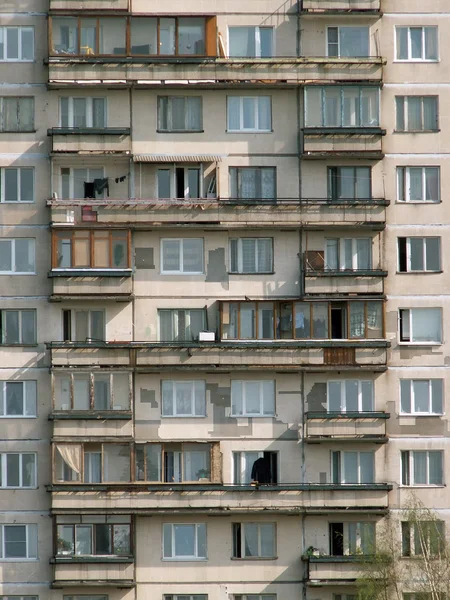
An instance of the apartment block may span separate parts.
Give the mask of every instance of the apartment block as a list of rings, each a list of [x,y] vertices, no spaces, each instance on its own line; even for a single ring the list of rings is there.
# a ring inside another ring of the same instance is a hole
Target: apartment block
[[[402,516],[411,499],[436,512],[441,535],[450,534],[450,474],[448,413],[450,301],[446,240],[450,230],[450,210],[444,205],[450,185],[450,66],[445,49],[450,32],[450,11],[446,0],[229,0],[225,2],[198,0],[3,0],[0,5],[0,600],[354,600],[366,557],[375,554],[387,516],[392,516],[401,561],[420,554],[412,525]],[[404,600],[419,597],[412,581],[400,582]]]

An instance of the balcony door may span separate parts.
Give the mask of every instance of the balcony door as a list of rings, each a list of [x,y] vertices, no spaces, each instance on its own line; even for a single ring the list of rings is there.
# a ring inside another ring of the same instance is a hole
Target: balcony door
[[[202,167],[191,167],[175,166],[177,167],[159,168],[157,174],[158,198],[161,199],[173,198],[182,199],[197,199],[202,197]]]

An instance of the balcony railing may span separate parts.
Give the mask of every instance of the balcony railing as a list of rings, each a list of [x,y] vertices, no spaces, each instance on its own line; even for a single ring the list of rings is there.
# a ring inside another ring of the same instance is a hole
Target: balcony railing
[[[379,127],[306,127],[304,130],[304,135],[303,158],[310,159],[319,159],[331,157],[350,158],[365,158],[371,160],[379,160],[383,158],[382,143],[382,138],[387,131]]]
[[[130,127],[82,128],[75,128],[55,127],[47,130],[47,134],[51,137],[52,153],[58,153],[77,152],[81,153],[86,152],[101,152],[119,154],[130,154],[131,148]]]
[[[324,586],[328,585],[333,586],[340,585],[338,586],[352,585],[362,574],[364,570],[364,566],[369,564],[372,557],[369,555],[360,555],[326,556],[315,556],[305,555],[301,558],[307,562],[308,567],[307,586]]]
[[[91,557],[84,557],[71,558],[57,557],[51,561],[53,564],[53,577],[52,588],[62,588],[84,586],[92,586],[104,588],[130,588],[135,587],[135,566],[133,558]]]
[[[377,15],[380,11],[380,0],[302,0],[302,13],[305,14],[322,15],[320,14],[328,15],[331,13],[339,13],[359,15],[368,15],[372,14]]]
[[[386,420],[390,417],[389,413],[381,412],[345,412],[341,413],[329,412],[306,412],[306,442],[313,443],[339,441],[354,441],[359,442],[363,441],[370,442],[383,443],[387,442],[386,429]]]

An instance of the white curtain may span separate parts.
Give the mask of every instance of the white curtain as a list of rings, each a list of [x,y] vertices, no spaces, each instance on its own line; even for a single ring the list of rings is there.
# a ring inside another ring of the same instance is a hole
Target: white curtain
[[[81,445],[67,444],[57,444],[56,448],[64,462],[68,466],[79,476],[81,469]]]

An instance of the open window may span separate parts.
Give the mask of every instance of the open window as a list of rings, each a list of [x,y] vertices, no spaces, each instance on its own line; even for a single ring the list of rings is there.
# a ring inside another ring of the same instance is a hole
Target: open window
[[[253,482],[263,484],[276,485],[278,482],[278,452],[268,451],[242,451],[240,452],[233,452],[233,459],[234,477],[233,483],[236,485],[248,485]]]
[[[111,483],[130,482],[131,453],[130,444],[108,443],[87,443],[83,444],[57,443],[54,447],[54,482],[59,483],[69,483],[73,482],[94,484],[99,483]]]

